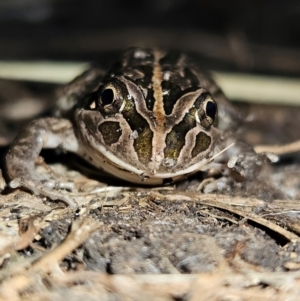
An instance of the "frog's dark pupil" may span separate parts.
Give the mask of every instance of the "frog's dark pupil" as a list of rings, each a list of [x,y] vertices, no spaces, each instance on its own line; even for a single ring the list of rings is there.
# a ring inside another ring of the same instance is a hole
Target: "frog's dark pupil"
[[[207,116],[208,116],[213,119],[215,118],[216,112],[216,107],[215,103],[214,103],[210,101],[208,101],[206,105],[206,112]]]
[[[101,97],[101,101],[103,106],[108,105],[112,103],[114,99],[114,93],[112,89],[106,89],[102,92]]]

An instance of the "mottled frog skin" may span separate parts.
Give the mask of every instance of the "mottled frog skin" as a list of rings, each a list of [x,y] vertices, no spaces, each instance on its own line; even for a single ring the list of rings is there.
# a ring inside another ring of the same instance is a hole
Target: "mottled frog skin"
[[[185,55],[177,52],[137,48],[130,48],[108,71],[97,68],[90,69],[57,92],[57,117],[37,119],[28,124],[21,132],[9,150],[6,161],[8,174],[12,180],[11,187],[23,186],[37,194],[42,194],[54,200],[59,199],[74,207],[77,203],[74,199],[56,189],[59,185],[50,184],[35,173],[35,162],[43,148],[59,148],[79,155],[96,167],[119,178],[138,184],[148,185],[158,185],[175,182],[196,172],[214,168],[224,169],[224,165],[231,158],[230,168],[246,179],[252,179],[259,171],[262,161],[249,145],[235,140],[234,129],[240,124],[240,116],[226,99],[220,88]],[[223,152],[231,143],[235,144]]]

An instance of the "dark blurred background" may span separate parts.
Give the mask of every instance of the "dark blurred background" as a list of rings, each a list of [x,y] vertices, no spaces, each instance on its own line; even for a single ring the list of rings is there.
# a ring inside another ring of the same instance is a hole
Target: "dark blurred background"
[[[285,1],[279,0],[256,0],[246,1],[226,0],[222,1],[212,0],[201,1],[191,0],[112,0],[106,1],[82,0],[0,0],[0,60],[19,60],[36,59],[96,61],[106,58],[107,53],[112,51],[117,52],[129,46],[154,46],[184,50],[199,58],[206,67],[219,69],[273,74],[300,75],[300,1],[294,0]]]

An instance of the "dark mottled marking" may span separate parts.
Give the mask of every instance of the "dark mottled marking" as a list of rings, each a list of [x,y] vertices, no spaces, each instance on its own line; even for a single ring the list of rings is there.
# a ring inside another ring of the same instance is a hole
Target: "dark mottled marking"
[[[118,74],[121,74],[121,71],[123,67],[122,65],[122,61],[115,61],[117,62],[113,63],[111,67],[107,73],[104,77],[104,81]]]
[[[203,92],[205,93],[201,93],[196,100],[194,105],[195,105],[196,108],[199,108],[202,102],[207,98],[209,94],[208,92]]]
[[[113,75],[123,75],[126,79],[130,80],[140,87],[143,92],[147,90],[145,99],[147,108],[152,111],[155,103],[153,87],[152,86],[152,82],[154,63],[154,55],[152,49],[147,49],[131,48],[126,51],[122,57],[120,62],[115,63],[111,69],[105,77],[109,79]],[[139,52],[143,52],[140,57],[135,54]]]
[[[188,93],[193,92],[199,89],[197,86],[190,87],[184,90],[181,89],[180,86],[173,81],[169,80],[171,81],[163,81],[161,85],[164,93],[163,98],[164,108],[166,115],[170,115],[171,114],[175,104],[179,98]]]
[[[154,91],[151,87],[150,89],[149,87],[146,99],[146,105],[148,109],[148,110],[153,111],[153,109],[155,101],[154,95]]]
[[[167,147],[166,147],[164,152],[165,158],[172,159],[176,160],[177,159],[179,155],[181,150],[185,144],[185,139],[187,132],[196,126],[196,122],[194,116],[194,115],[190,113],[191,112],[187,113],[182,121],[173,127],[173,129],[167,135],[166,139],[166,143]]]
[[[142,87],[142,88],[147,90],[147,94],[145,98],[146,102],[146,107],[147,105],[148,110],[152,111],[154,106],[155,101],[154,96],[154,91],[152,85],[153,69],[153,65],[147,65],[143,66],[140,66],[136,68],[138,70],[144,74],[144,77],[138,79],[134,82],[139,86]]]
[[[151,49],[150,49],[131,48],[127,50],[124,55],[124,58],[128,58],[127,59],[126,65],[133,67],[140,66],[141,64],[144,65],[152,65],[154,62],[154,57],[153,50]],[[145,55],[144,56],[138,57],[136,56],[136,52],[141,52]]]
[[[139,159],[142,163],[146,164],[150,161],[152,153],[152,146],[151,148],[152,142],[153,134],[150,128],[144,128],[139,134],[139,135],[134,141],[134,147],[137,152]]]
[[[111,145],[114,143],[118,142],[120,137],[122,133],[119,122],[116,122],[108,121],[99,125],[98,128],[99,131],[102,135],[104,140],[107,145]]]
[[[173,66],[177,65],[178,62],[182,56],[182,54],[178,51],[173,51],[175,50],[168,52],[165,56],[160,59],[159,62],[162,65],[168,65]]]
[[[196,138],[196,142],[194,147],[192,151],[192,157],[195,157],[202,152],[207,150],[209,147],[211,143],[211,137],[210,137],[203,132],[201,132],[197,134]]]
[[[127,101],[125,106],[122,112],[121,112],[123,116],[129,125],[132,131],[137,131],[138,137],[134,139],[134,147],[136,151],[139,158],[139,161],[145,164],[149,163],[151,159],[152,153],[152,143],[153,133],[150,129],[147,120],[139,114],[136,110],[135,103],[133,99]]]
[[[162,81],[161,85],[162,87],[163,92],[168,92],[163,95],[164,110],[166,114],[166,115],[170,115],[172,112],[175,102],[183,95],[183,91],[181,90],[180,86],[171,81]]]
[[[188,80],[190,84],[191,87],[200,87],[200,83],[198,77],[192,72],[190,68],[186,67],[185,69],[184,67],[184,78]]]
[[[154,55],[152,50],[150,49],[142,49],[142,50],[138,48],[131,48],[124,52],[122,56],[119,60],[114,63],[108,72],[105,77],[108,78],[112,76],[113,75],[123,75],[125,70],[129,71],[130,69],[134,69],[142,65],[153,65],[154,61]],[[146,55],[141,57],[136,57],[135,53],[137,52],[135,51],[141,51]]]

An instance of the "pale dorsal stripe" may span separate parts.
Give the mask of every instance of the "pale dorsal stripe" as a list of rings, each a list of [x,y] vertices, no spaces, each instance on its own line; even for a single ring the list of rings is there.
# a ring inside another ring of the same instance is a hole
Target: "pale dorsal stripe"
[[[163,79],[163,75],[159,60],[161,57],[159,52],[154,51],[154,59],[153,74],[152,81],[155,101],[153,110],[156,121],[157,130],[161,129],[165,123],[165,114],[163,100],[163,93],[161,85]]]
[[[154,133],[152,149],[152,162],[150,162],[149,166],[153,171],[154,174],[156,171],[159,167],[163,159],[164,159],[165,139],[166,134],[165,129],[166,120],[164,108],[163,97],[163,93],[161,85],[162,84],[163,76],[162,70],[159,61],[161,57],[161,53],[154,51],[153,56],[154,54],[154,61],[152,82],[154,94],[155,103],[153,109],[154,121],[153,119],[155,129],[153,133]]]

